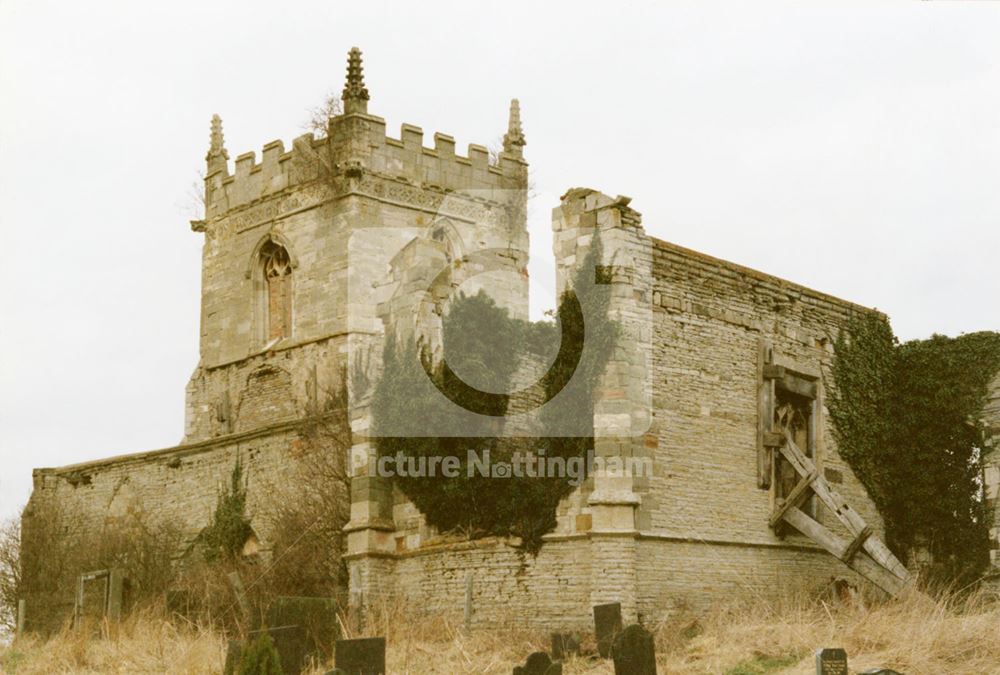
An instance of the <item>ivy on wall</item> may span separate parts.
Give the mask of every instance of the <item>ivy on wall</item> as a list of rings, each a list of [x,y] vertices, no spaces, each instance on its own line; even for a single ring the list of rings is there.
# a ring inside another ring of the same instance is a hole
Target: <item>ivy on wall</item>
[[[855,317],[837,341],[833,372],[834,384],[829,407],[839,451],[861,480],[886,521],[888,545],[903,558],[916,546],[926,546],[934,556],[935,570],[943,579],[963,581],[975,578],[988,562],[988,520],[982,492],[982,453],[985,430],[981,418],[989,384],[1000,368],[1000,332],[980,332],[953,338],[938,336],[899,344],[884,316],[869,314]]]
[[[595,264],[602,252],[597,236],[573,283],[561,299],[554,321],[529,322],[513,318],[485,293],[457,296],[443,322],[443,358],[435,364],[423,346],[387,338],[383,373],[373,395],[372,411],[379,458],[403,456],[414,466],[421,457],[456,457],[461,465],[455,476],[394,476],[394,481],[434,527],[442,531],[462,531],[471,537],[518,536],[524,549],[537,554],[542,536],[556,526],[556,505],[575,488],[573,476],[486,475],[469,470],[469,451],[481,459],[488,451],[491,465],[510,463],[518,455],[584,459],[593,446],[593,408],[595,389],[612,351],[617,327],[607,316],[610,293],[606,271]],[[526,359],[553,364],[540,383],[545,402],[539,413],[540,437],[514,438],[504,432],[512,385],[517,369]],[[573,419],[589,426],[572,428],[575,437],[564,437]],[[459,435],[433,433],[441,429],[462,431]]]
[[[220,490],[211,523],[199,535],[206,561],[211,562],[234,559],[240,554],[244,545],[253,533],[249,518],[246,513],[247,491],[248,484],[244,472],[241,458],[237,456],[230,478],[229,484]]]

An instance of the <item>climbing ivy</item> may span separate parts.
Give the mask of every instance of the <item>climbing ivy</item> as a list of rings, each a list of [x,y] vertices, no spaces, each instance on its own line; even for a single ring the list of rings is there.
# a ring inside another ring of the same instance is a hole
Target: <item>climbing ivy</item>
[[[939,336],[899,344],[886,320],[877,314],[857,315],[837,341],[829,409],[840,454],[850,464],[885,518],[889,546],[903,558],[916,545],[927,546],[934,555],[936,570],[944,579],[962,581],[973,578],[988,563],[988,521],[981,485],[984,432],[981,415],[990,382],[1000,368],[1000,333],[980,332],[953,338]]]
[[[252,533],[250,522],[246,514],[247,481],[244,476],[241,458],[237,456],[230,478],[229,485],[223,486],[217,497],[217,501],[210,525],[203,530],[200,536],[206,561],[212,562],[222,559],[231,559],[237,556]]]
[[[562,295],[554,321],[527,322],[512,317],[485,293],[457,296],[443,322],[443,358],[434,360],[424,346],[390,337],[386,342],[383,374],[373,395],[373,425],[379,458],[401,456],[416,463],[422,457],[456,457],[460,465],[456,475],[395,476],[395,482],[425,516],[428,523],[442,531],[461,530],[471,537],[517,536],[526,551],[537,552],[544,534],[554,529],[556,505],[575,485],[573,476],[485,476],[469,469],[469,450],[481,459],[488,451],[491,465],[512,462],[517,454],[585,460],[593,445],[593,408],[595,388],[613,348],[617,327],[607,316],[610,291],[606,272],[595,263],[601,256],[600,238],[596,237],[569,290]],[[512,438],[505,431],[511,389],[517,369],[527,359],[553,364],[540,385],[545,403],[539,415],[540,437]],[[462,430],[460,435],[426,435],[429,430]]]

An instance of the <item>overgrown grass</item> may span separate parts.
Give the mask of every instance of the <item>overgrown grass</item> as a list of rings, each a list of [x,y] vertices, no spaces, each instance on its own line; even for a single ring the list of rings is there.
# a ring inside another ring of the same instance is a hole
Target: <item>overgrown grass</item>
[[[745,661],[726,671],[724,675],[764,675],[782,670],[797,663],[802,659],[797,655],[782,657],[772,657],[761,655],[751,660]]]
[[[899,600],[872,606],[833,606],[820,601],[729,606],[700,616],[676,614],[651,628],[656,635],[660,674],[713,674],[742,675],[814,673],[813,652],[818,647],[843,647],[848,651],[851,673],[877,666],[890,667],[907,674],[1000,675],[1000,601],[984,593],[961,599],[949,594],[934,599],[914,592]],[[221,673],[225,648],[223,637],[193,625],[178,626],[151,612],[132,617],[116,628],[103,627],[103,637],[95,639],[88,634],[65,631],[46,643],[28,637],[0,650],[0,665],[5,673]],[[460,617],[439,616],[415,618],[402,606],[384,607],[373,619],[375,632],[388,638],[388,667],[390,674],[507,674],[533,650],[548,649],[548,634],[523,628],[515,616],[467,635],[462,629]],[[568,675],[611,675],[612,663],[584,657],[568,660],[563,671]]]
[[[31,636],[16,639],[10,646],[0,648],[0,669],[5,673],[29,674],[58,673],[88,674],[107,673],[173,673],[195,675],[220,673],[223,667],[226,642],[220,634],[191,625],[179,625],[167,620],[161,612],[143,611],[134,614],[119,624],[91,626],[84,630],[65,629],[47,641]]]

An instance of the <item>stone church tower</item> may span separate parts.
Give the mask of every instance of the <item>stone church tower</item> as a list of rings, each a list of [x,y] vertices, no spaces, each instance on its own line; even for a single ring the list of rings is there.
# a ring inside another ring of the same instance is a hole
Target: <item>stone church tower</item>
[[[356,47],[349,55],[342,114],[331,117],[325,134],[299,136],[288,151],[279,140],[265,145],[259,163],[252,151],[238,156],[231,173],[219,116],[213,117],[205,183],[205,219],[191,223],[194,230],[204,234],[201,319],[200,361],[187,389],[185,443],[196,442],[300,416],[323,403],[349,369],[350,354],[375,353],[384,328],[377,311],[396,288],[391,266],[397,255],[401,265],[415,250],[422,259],[428,249],[440,249],[446,262],[476,250],[493,250],[492,274],[469,279],[463,290],[487,285],[494,298],[520,316],[527,318],[527,235],[525,213],[527,174],[517,101],[512,102],[510,122],[501,152],[493,161],[484,145],[469,145],[466,157],[456,153],[453,137],[435,133],[433,148],[424,147],[422,129],[405,123],[398,139],[387,136],[384,119],[368,113],[369,93],[364,81],[361,54]],[[456,288],[477,270],[466,269],[467,275],[447,280]]]

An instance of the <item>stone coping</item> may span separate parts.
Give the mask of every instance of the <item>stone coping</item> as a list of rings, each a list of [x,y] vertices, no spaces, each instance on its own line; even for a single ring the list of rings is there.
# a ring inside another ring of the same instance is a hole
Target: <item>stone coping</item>
[[[219,446],[228,445],[297,429],[307,420],[298,416],[297,418],[278,422],[247,431],[219,436],[210,439],[153,450],[119,455],[58,467],[33,469],[33,475],[61,475],[110,466],[134,463],[141,463],[156,459],[179,458],[212,450]]]
[[[736,277],[749,277],[768,285],[776,290],[805,296],[815,300],[847,310],[853,310],[865,313],[882,313],[875,309],[858,304],[767,273],[653,237],[651,241],[656,250],[675,255],[700,263],[704,266],[726,271]],[[654,279],[656,275],[656,257],[654,252]]]

